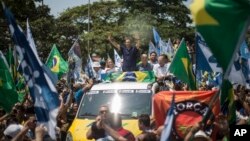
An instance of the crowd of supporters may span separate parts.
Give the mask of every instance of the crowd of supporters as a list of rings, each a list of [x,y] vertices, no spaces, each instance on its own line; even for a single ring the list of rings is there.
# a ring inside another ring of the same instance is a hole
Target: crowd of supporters
[[[132,43],[130,39],[126,39],[124,44],[117,44],[111,36],[109,39],[110,43],[118,50],[122,53],[123,59],[120,67],[115,66],[113,61],[110,57],[102,64],[100,60],[92,58],[93,62],[93,76],[89,77],[83,70],[77,79],[73,79],[67,80],[67,77],[62,77],[60,81],[56,85],[60,102],[61,102],[57,118],[57,136],[58,140],[65,140],[67,132],[78,109],[82,97],[93,85],[102,81],[102,74],[109,73],[131,71],[153,71],[156,79],[152,86],[152,90],[154,94],[162,90],[180,90],[184,91],[188,90],[188,86],[173,76],[168,69],[172,60],[166,55],[157,56],[157,52],[152,52],[148,55],[140,52],[140,39],[136,39],[135,47]],[[138,126],[142,133],[136,136],[132,134],[132,132],[127,130],[122,127],[122,117],[118,114],[110,113],[109,107],[102,105],[99,110],[99,114],[96,118],[96,120],[89,129],[86,135],[87,139],[104,140],[108,140],[131,141],[135,140],[142,141],[153,141],[160,140],[163,126],[156,128],[154,124],[154,120],[148,114],[143,114],[138,117]],[[29,140],[38,140],[50,139],[43,124],[38,126],[37,125],[33,103],[29,94],[26,94],[24,101],[15,105],[10,113],[6,113],[2,108],[0,111],[0,134],[1,140],[10,140],[14,141]],[[234,124],[242,125],[243,124],[249,124],[250,104],[250,90],[240,85],[236,85],[234,91],[234,98],[236,106],[236,120]],[[213,123],[218,130],[216,136],[216,140],[222,140],[229,136],[228,113],[223,113],[223,110],[221,114],[217,115]],[[210,135],[203,127],[203,123],[198,123],[195,125],[190,127],[189,132],[186,133],[185,141],[187,141],[191,139],[208,141],[213,139]],[[208,78],[203,75],[202,84],[198,86],[200,90],[207,90],[216,89],[215,85],[207,84]],[[194,52],[193,48],[189,46],[189,50],[191,57]],[[174,45],[175,50],[177,49],[179,41],[178,39]],[[96,53],[91,56],[96,58]]]

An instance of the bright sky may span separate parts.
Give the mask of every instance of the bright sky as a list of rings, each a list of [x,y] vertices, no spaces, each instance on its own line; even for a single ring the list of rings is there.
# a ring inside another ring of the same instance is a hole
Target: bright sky
[[[51,9],[51,14],[55,16],[56,17],[58,17],[60,13],[67,9],[67,8],[71,8],[77,6],[84,5],[82,4],[87,4],[89,0],[44,0],[44,4],[48,5]],[[95,0],[90,0],[90,2],[97,1]]]

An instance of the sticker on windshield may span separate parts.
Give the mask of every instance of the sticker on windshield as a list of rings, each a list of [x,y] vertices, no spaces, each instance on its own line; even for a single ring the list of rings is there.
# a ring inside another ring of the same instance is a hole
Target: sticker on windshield
[[[136,90],[136,93],[151,93],[151,90]]]
[[[134,93],[134,90],[119,90],[118,93]]]
[[[99,91],[90,91],[86,94],[99,94]]]

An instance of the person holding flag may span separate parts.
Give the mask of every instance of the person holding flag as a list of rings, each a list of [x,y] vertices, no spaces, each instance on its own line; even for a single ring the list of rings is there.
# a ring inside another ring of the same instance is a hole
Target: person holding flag
[[[111,44],[117,49],[122,52],[123,60],[122,70],[125,72],[130,71],[136,71],[137,69],[136,64],[140,54],[140,38],[136,39],[137,41],[137,42],[135,46],[131,45],[131,39],[127,38],[125,40],[125,45],[123,44],[119,44],[115,41],[114,40],[110,34],[108,38],[108,39]]]

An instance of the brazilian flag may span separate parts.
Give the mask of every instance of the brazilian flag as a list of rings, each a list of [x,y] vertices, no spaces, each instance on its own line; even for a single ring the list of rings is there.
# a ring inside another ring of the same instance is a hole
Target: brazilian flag
[[[241,45],[250,22],[250,4],[249,0],[194,0],[190,7],[193,19],[197,30],[203,37],[211,50],[217,61],[222,68],[225,74],[229,67],[230,69],[236,53],[239,49],[240,45]]]
[[[192,69],[192,65],[188,52],[184,39],[183,38],[176,53],[175,57],[174,57],[172,62],[169,68],[169,71],[172,73],[179,79],[186,83],[187,83],[191,90],[195,90],[197,89],[195,81],[195,77],[194,77]]]
[[[121,82],[127,81],[134,82],[153,82],[155,81],[155,77],[153,72],[151,71],[135,71],[131,72],[122,72],[112,73],[102,76],[102,80],[104,81]]]
[[[64,74],[68,72],[68,64],[62,57],[55,44],[54,44],[51,51],[49,56],[46,62],[46,66],[48,66],[53,73],[57,74],[59,78]]]

